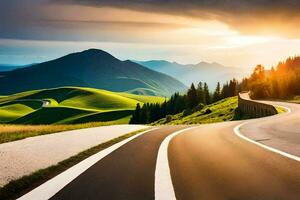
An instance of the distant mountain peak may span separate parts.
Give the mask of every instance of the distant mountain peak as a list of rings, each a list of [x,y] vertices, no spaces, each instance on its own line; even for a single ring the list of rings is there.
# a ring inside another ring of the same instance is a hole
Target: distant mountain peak
[[[68,55],[75,56],[85,56],[90,58],[97,57],[95,58],[108,59],[115,59],[119,60],[112,55],[105,51],[98,49],[93,48],[91,49],[86,50],[79,52],[70,54]]]
[[[122,61],[116,58],[110,54],[102,50],[96,49],[89,49],[84,51],[70,54],[57,59],[38,64],[13,71],[7,72],[3,72],[0,78],[0,85],[9,85],[9,87],[0,87],[0,94],[10,94],[29,90],[51,88],[55,87],[70,86],[91,87],[119,92],[134,91],[149,91],[147,94],[165,96],[169,96],[176,92],[184,91],[186,87],[183,83],[167,75],[149,69],[141,65],[132,62],[128,60]]]
[[[112,55],[104,51],[99,49],[92,48],[90,49],[85,50],[81,52],[78,53],[94,54],[107,54]]]
[[[186,85],[190,85],[192,82],[197,83],[200,81],[207,82],[210,87],[214,88],[217,82],[225,83],[228,80],[235,78],[239,79],[245,76],[249,72],[232,67],[223,65],[219,63],[215,62],[207,62],[203,61],[196,64],[182,64],[175,62],[169,62],[167,65],[162,62],[164,61],[158,62],[152,61],[148,61],[139,63],[149,68],[166,74],[177,78],[181,81]]]

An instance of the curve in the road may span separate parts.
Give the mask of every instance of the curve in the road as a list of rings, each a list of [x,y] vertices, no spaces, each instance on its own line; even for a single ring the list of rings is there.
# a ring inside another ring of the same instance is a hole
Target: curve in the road
[[[296,156],[280,150],[278,149],[273,148],[269,146],[263,144],[255,141],[245,136],[240,132],[240,128],[248,122],[241,124],[240,124],[235,127],[234,126],[234,131],[237,136],[249,142],[259,146],[263,148],[273,152],[289,158],[294,160],[300,162],[300,157]]]
[[[286,107],[292,111],[279,115],[241,122],[240,121],[219,123],[194,127],[180,126],[167,126],[159,128],[137,137],[116,150],[110,153],[83,173],[79,175],[72,181],[54,195],[51,199],[139,199],[179,199],[188,200],[208,199],[212,200],[239,199],[272,200],[277,199],[300,200],[300,167],[298,158],[293,160],[291,156],[281,156],[286,153],[292,155],[298,156],[297,150],[300,146],[299,133],[300,127],[299,122],[300,105],[290,104],[279,102],[270,102],[277,105]]]
[[[171,177],[168,158],[168,147],[171,140],[176,136],[184,132],[189,131],[197,127],[190,127],[185,129],[177,131],[166,137],[160,146],[158,153],[155,172],[155,199],[157,200],[176,199],[175,194],[175,193],[172,182]]]
[[[247,199],[264,200],[284,199],[287,200],[300,200],[300,166],[298,162],[266,150],[247,141],[242,140],[233,133],[233,128],[242,122],[227,122],[215,124],[199,126],[192,130],[176,136],[170,143],[169,148],[169,160],[171,176],[176,198],[179,200],[193,200],[204,199],[215,200],[238,199],[249,200]]]
[[[55,177],[21,197],[17,200],[42,200],[49,199],[71,182],[81,174],[93,165],[98,162],[106,156],[130,141],[150,131],[156,130],[158,128],[152,128],[152,129],[144,131],[136,135],[122,141],[102,151],[86,159],[72,167]]]
[[[274,152],[280,153],[284,156],[287,156],[293,159],[299,160],[300,154],[300,123],[299,125],[300,117],[300,104],[282,102],[274,101],[258,101],[266,104],[270,104],[274,106],[283,107],[287,112],[280,114],[268,117],[258,119],[250,120],[239,128],[239,133],[250,140],[259,143],[261,147],[269,147],[268,149],[279,150]]]
[[[154,195],[155,170],[157,154],[162,141],[169,135],[179,130],[186,128],[186,126],[164,126],[142,135],[129,142],[113,152],[100,161],[95,164],[60,191],[51,198],[52,200],[57,199],[70,199],[74,200],[89,199],[113,199],[148,200],[154,199],[155,193]]]
[[[174,173],[173,171],[173,176],[168,173],[173,166],[167,166],[170,162],[166,162],[168,153],[166,149],[168,149],[168,145],[163,142],[161,148],[165,149],[162,157],[159,151],[158,158],[158,162],[157,166],[160,166],[162,172],[157,175],[156,176],[155,186],[156,190],[155,194],[157,198],[155,199],[176,199],[177,196],[180,199],[198,199],[201,194],[197,193],[197,189],[195,187],[193,191],[188,191],[188,189],[180,192],[176,192],[175,196],[175,191],[181,190],[176,187],[176,177],[181,172]],[[246,122],[240,122],[235,126],[231,129],[233,133],[240,138],[246,141],[280,155],[299,162],[300,160],[298,156],[288,153],[254,140],[246,136],[239,130],[244,126],[251,123],[258,126],[265,121],[272,121],[273,119],[277,119],[286,118],[290,121],[290,113],[293,113],[289,103],[280,102],[278,105],[278,102],[268,102],[264,101],[263,103],[271,104],[275,106],[280,106],[286,110],[285,114],[264,118],[263,119],[250,120]],[[286,189],[277,195],[284,197],[286,194],[287,199],[298,199],[300,196],[300,187],[299,191],[295,190],[291,191],[289,195]],[[287,173],[290,169],[284,169],[285,161],[281,160],[278,165],[282,168],[282,173]],[[188,175],[189,173],[186,167],[181,167],[182,172],[183,176],[189,177],[192,180],[193,180],[193,175],[189,176],[185,174],[186,170]],[[226,195],[222,196],[212,196],[214,195],[209,196],[209,199],[226,199]],[[298,180],[295,185],[299,186],[299,179],[298,175],[294,177],[286,177],[286,179],[294,180]],[[167,144],[178,134],[174,133],[166,138]],[[197,182],[197,180],[193,181],[187,180],[179,180],[180,184],[187,185],[186,182]],[[175,156],[181,153],[179,152],[173,154],[173,156],[170,152],[170,158],[172,161],[172,155],[174,160],[179,159]],[[193,166],[197,166],[192,159],[188,161],[184,160],[181,160],[181,163],[189,162],[193,163]],[[265,199],[269,199],[270,193],[265,195],[260,195]],[[201,154],[196,154],[198,155],[194,155],[195,160],[201,158]],[[206,131],[212,134],[217,134],[212,127],[211,131]],[[276,159],[276,156],[273,156],[273,154],[270,154],[270,159]],[[197,168],[194,167],[193,173],[197,174]],[[264,171],[258,167],[252,167],[257,169],[257,171]],[[299,108],[296,109],[300,110],[300,105],[293,105]],[[257,192],[260,189],[253,186]],[[191,133],[186,132],[182,135],[187,135]],[[197,195],[185,195],[188,194],[193,194],[193,192]],[[185,145],[181,144],[179,149]],[[281,179],[280,184],[284,185]],[[189,158],[189,153],[185,155]],[[267,181],[258,180],[265,183]],[[260,183],[258,182],[255,184],[260,185]],[[299,164],[295,169],[299,168]],[[230,131],[227,133],[231,135]],[[285,187],[289,185],[286,183]],[[271,198],[272,200],[276,195]],[[242,197],[238,196],[237,199]],[[217,127],[219,125],[213,125]],[[185,149],[181,150],[185,152]],[[171,182],[173,177],[173,183]],[[253,191],[253,195],[256,191]],[[178,132],[183,132],[182,130]],[[230,137],[226,135],[225,137]],[[172,186],[174,182],[174,187]],[[263,163],[263,160],[260,161]],[[284,123],[284,119],[282,122]],[[296,129],[299,131],[300,129]],[[163,159],[159,158],[163,157]],[[202,178],[198,177],[200,179]],[[192,188],[194,187],[190,186]]]

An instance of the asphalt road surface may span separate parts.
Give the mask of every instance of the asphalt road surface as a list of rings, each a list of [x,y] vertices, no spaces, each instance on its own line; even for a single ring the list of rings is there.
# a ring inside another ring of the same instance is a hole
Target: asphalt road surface
[[[289,108],[291,112],[266,118],[246,121],[227,122],[207,125],[200,125],[193,129],[188,130],[177,135],[169,143],[167,154],[169,162],[169,172],[173,189],[177,199],[188,200],[198,199],[211,200],[300,200],[300,165],[299,161],[269,150],[239,137],[234,130],[243,123],[239,129],[241,134],[254,141],[282,151],[296,157],[300,155],[300,105],[287,103],[273,102],[273,104],[284,106]],[[158,152],[161,144],[167,136],[177,131],[187,128],[187,126],[165,126],[144,134],[132,140],[111,153],[84,172],[53,196],[52,199],[139,199],[155,199],[155,170],[160,163],[156,162]]]
[[[212,200],[216,199],[221,200],[279,200],[300,199],[300,166],[299,162],[286,158],[241,139],[232,133],[233,128],[240,122],[231,122],[202,126],[183,134],[179,135],[172,140],[169,146],[169,156],[172,180],[177,199],[190,200],[197,199]]]
[[[154,176],[156,163],[156,159],[159,147],[164,138],[175,131],[182,129],[185,126],[168,126],[147,133],[133,140],[115,151],[97,163],[55,195],[52,199],[62,200],[63,199],[77,200],[90,199],[102,199],[106,200],[117,199],[129,199],[131,200],[154,199]]]

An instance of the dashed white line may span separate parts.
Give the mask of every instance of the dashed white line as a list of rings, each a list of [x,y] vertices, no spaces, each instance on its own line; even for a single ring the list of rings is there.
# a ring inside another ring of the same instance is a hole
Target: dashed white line
[[[190,127],[185,129],[177,131],[173,133],[165,138],[160,146],[158,153],[155,172],[155,200],[175,200],[176,198],[174,188],[172,182],[169,165],[168,156],[168,147],[170,142],[174,137],[183,132],[196,128],[197,127]]]
[[[120,147],[139,136],[148,132],[151,131],[158,129],[159,128],[152,128],[154,129],[147,130],[136,135],[126,139],[103,150],[91,156],[77,164],[60,174],[53,178],[19,198],[19,200],[45,200],[50,198],[53,196],[69,183],[93,165]]]

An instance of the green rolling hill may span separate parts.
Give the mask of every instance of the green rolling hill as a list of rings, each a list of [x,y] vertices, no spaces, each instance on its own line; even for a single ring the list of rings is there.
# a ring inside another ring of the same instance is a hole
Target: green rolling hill
[[[10,71],[0,72],[0,95],[8,95],[25,91],[40,89],[60,87],[71,86],[98,88],[116,92],[130,92],[136,94],[163,96],[170,96],[176,92],[181,92],[186,90],[186,86],[182,83],[174,78],[165,74],[149,69],[141,65],[128,60],[122,61],[116,58],[104,51],[96,49],[91,49],[81,52],[73,53],[51,61],[32,65]]]
[[[124,93],[120,93],[97,89],[78,87],[62,87],[58,88],[48,89],[28,91],[0,98],[0,123],[21,124],[70,124],[83,123],[95,121],[122,123],[128,123],[132,113],[138,103],[142,104],[147,102],[152,103],[158,102],[159,103],[163,102],[165,98],[154,96],[146,96]]]

